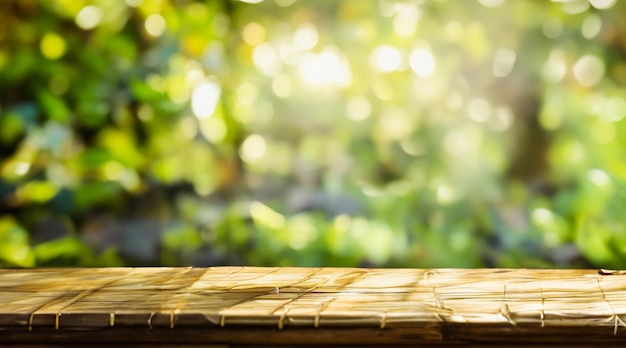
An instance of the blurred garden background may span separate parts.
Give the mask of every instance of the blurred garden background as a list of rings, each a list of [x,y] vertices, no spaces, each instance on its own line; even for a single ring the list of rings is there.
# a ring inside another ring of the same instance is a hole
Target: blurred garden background
[[[4,0],[0,2],[0,267],[159,265],[223,265],[419,267],[625,267],[626,263],[626,2],[614,0],[525,1],[521,0],[222,0]]]

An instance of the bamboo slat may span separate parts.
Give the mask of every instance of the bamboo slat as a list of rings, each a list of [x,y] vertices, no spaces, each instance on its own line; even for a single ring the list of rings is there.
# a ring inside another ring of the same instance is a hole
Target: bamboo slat
[[[557,344],[626,343],[626,275],[619,272],[601,274],[594,270],[416,269],[286,268],[214,267],[210,268],[125,268],[0,270],[0,344],[41,343],[143,343],[241,345],[318,344],[444,345],[497,343],[506,344]]]

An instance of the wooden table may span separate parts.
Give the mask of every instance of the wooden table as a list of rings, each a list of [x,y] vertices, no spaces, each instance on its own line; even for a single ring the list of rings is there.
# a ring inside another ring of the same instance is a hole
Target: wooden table
[[[486,344],[564,346],[596,344],[626,346],[626,276],[621,274],[602,275],[594,270],[424,269],[290,268],[214,267],[210,268],[132,268],[0,270],[0,345],[62,346],[95,344],[139,346],[188,346],[339,345],[424,346],[465,344],[479,346]]]

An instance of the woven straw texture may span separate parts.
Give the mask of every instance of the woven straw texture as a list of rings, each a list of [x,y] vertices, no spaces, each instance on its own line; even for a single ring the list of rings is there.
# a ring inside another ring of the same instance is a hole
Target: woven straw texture
[[[212,268],[125,268],[0,270],[0,330],[22,328],[26,331],[130,327],[149,329],[202,327],[216,330],[249,327],[270,328],[278,332],[307,328],[321,330],[325,328],[365,328],[378,332],[398,328],[421,328],[422,339],[440,340],[443,328],[460,326],[497,328],[501,331],[524,327],[538,333],[553,327],[597,329],[601,337],[624,337],[624,319],[626,315],[626,276],[619,273],[604,275],[592,270],[421,269],[287,268],[216,267]]]

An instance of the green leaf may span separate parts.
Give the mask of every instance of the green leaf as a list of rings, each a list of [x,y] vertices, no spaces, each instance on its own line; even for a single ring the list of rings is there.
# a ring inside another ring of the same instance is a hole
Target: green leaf
[[[59,238],[48,242],[40,243],[34,247],[34,254],[38,263],[48,263],[57,259],[72,259],[76,260],[80,259],[82,254],[88,247],[80,240],[73,236],[67,236],[69,237]]]
[[[35,203],[43,203],[48,201],[54,197],[58,191],[58,188],[54,186],[53,182],[45,181],[29,181],[18,188],[16,192],[16,196],[20,202],[26,203],[30,202]]]
[[[37,94],[37,98],[42,107],[44,112],[47,114],[49,119],[59,121],[57,122],[66,123],[70,121],[70,111],[67,106],[64,100],[57,96],[46,90],[40,90]]]
[[[145,102],[157,101],[163,98],[163,94],[154,90],[145,82],[141,80],[136,80],[131,81],[130,86],[131,91],[133,95],[136,99],[140,101]]]
[[[0,143],[9,144],[15,141],[19,136],[23,134],[24,130],[24,123],[21,117],[18,113],[13,111],[8,113],[4,115],[0,115]]]
[[[122,190],[119,183],[115,182],[106,181],[104,182],[94,182],[86,183],[76,188],[73,193],[73,197],[76,208],[79,211],[92,207],[99,204],[110,203],[113,199],[117,197]]]
[[[111,52],[127,59],[130,61],[135,61],[137,57],[137,47],[136,43],[130,38],[126,36],[122,35],[115,35],[117,36],[107,37],[106,38],[105,44]]]
[[[82,153],[80,157],[82,165],[90,169],[95,169],[114,159],[110,152],[106,149],[96,148],[89,148]]]
[[[189,226],[182,224],[175,224],[170,226],[163,231],[162,240],[164,247],[172,249],[180,249],[193,250],[198,248],[202,245],[202,240],[199,233]]]
[[[31,267],[35,266],[35,257],[28,243],[28,233],[17,223],[13,217],[7,216],[0,216],[0,264],[6,263],[10,266],[27,267]]]
[[[97,128],[105,124],[110,108],[108,104],[104,102],[91,100],[84,100],[78,103],[77,109],[77,113],[81,123],[82,124],[90,128]]]

